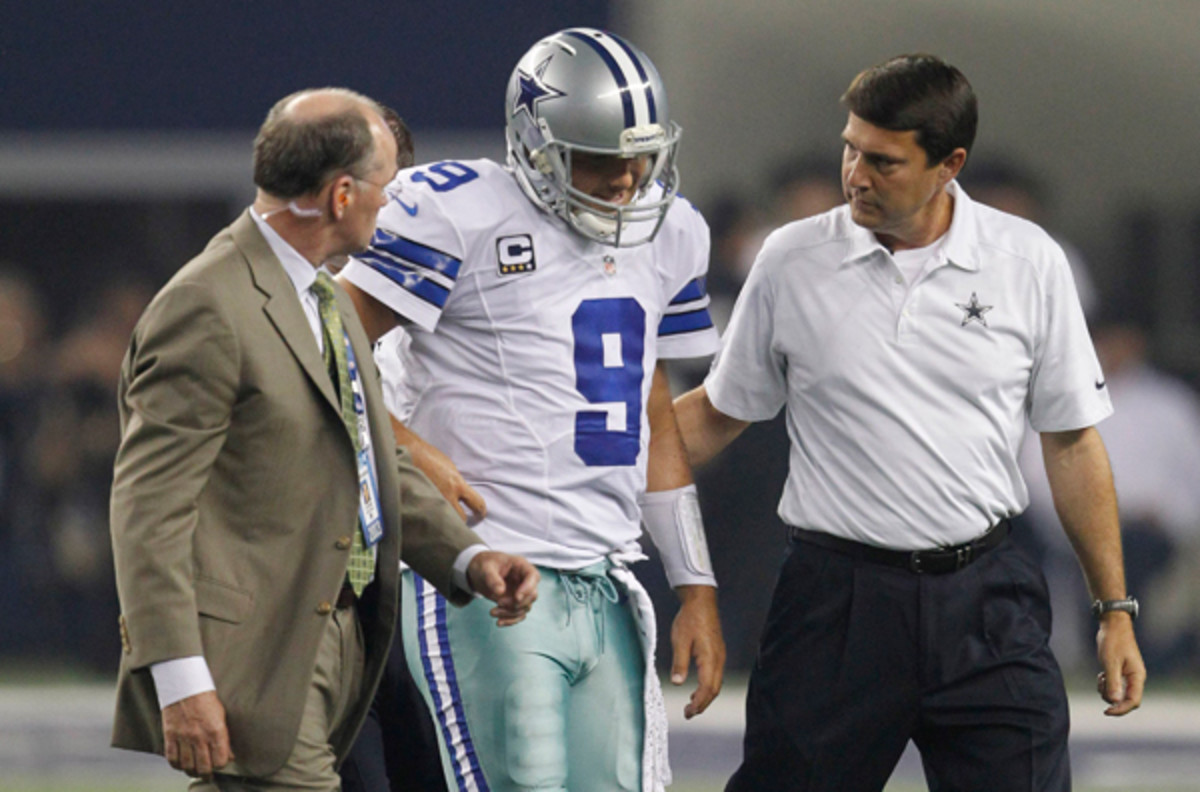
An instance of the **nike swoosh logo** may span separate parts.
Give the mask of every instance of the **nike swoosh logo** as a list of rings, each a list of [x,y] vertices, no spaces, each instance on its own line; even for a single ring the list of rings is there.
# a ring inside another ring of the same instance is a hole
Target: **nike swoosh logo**
[[[1095,386],[1096,390],[1101,390],[1105,388],[1106,384],[1105,380],[1099,380],[1095,382]]]
[[[409,216],[415,217],[418,212],[418,204],[415,203],[410,206],[397,197],[392,199],[405,210]]]

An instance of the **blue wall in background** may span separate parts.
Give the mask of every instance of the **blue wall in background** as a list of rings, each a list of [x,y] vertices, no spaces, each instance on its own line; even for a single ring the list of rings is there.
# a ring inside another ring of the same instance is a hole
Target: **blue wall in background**
[[[0,5],[0,131],[207,130],[257,128],[272,102],[298,88],[334,84],[354,88],[392,106],[417,128],[481,128],[501,125],[503,89],[519,56],[540,37],[561,28],[580,25],[607,27],[610,17],[608,0],[503,2],[483,0],[445,0],[441,2],[186,2],[108,2],[47,0],[1,0]]]

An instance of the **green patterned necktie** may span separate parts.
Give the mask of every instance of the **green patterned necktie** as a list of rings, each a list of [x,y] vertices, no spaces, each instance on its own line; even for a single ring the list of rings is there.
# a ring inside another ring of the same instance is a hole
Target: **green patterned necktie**
[[[358,426],[341,318],[336,306],[332,279],[326,271],[319,271],[311,289],[318,300],[318,308],[324,331],[324,359],[340,398],[342,418],[353,443],[356,457],[362,449],[359,442]],[[373,576],[375,564],[374,548],[366,548],[360,526],[356,525],[353,535],[347,578],[356,595],[360,595]]]

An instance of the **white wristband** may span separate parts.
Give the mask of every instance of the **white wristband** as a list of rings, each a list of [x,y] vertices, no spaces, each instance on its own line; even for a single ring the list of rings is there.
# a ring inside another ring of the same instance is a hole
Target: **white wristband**
[[[668,581],[673,588],[683,585],[703,585],[716,587],[695,485],[670,490],[644,493],[640,501],[644,526],[659,552]]]

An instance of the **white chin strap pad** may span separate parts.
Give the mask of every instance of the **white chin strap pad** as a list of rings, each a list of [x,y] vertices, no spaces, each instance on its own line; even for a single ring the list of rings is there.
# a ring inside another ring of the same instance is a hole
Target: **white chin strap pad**
[[[668,581],[673,588],[683,585],[703,585],[716,587],[695,485],[693,484],[677,489],[645,493],[640,500],[643,524],[659,552]]]
[[[618,225],[616,218],[604,217],[592,212],[577,208],[572,208],[571,212],[578,226],[589,233],[593,237],[611,237],[616,233]]]

